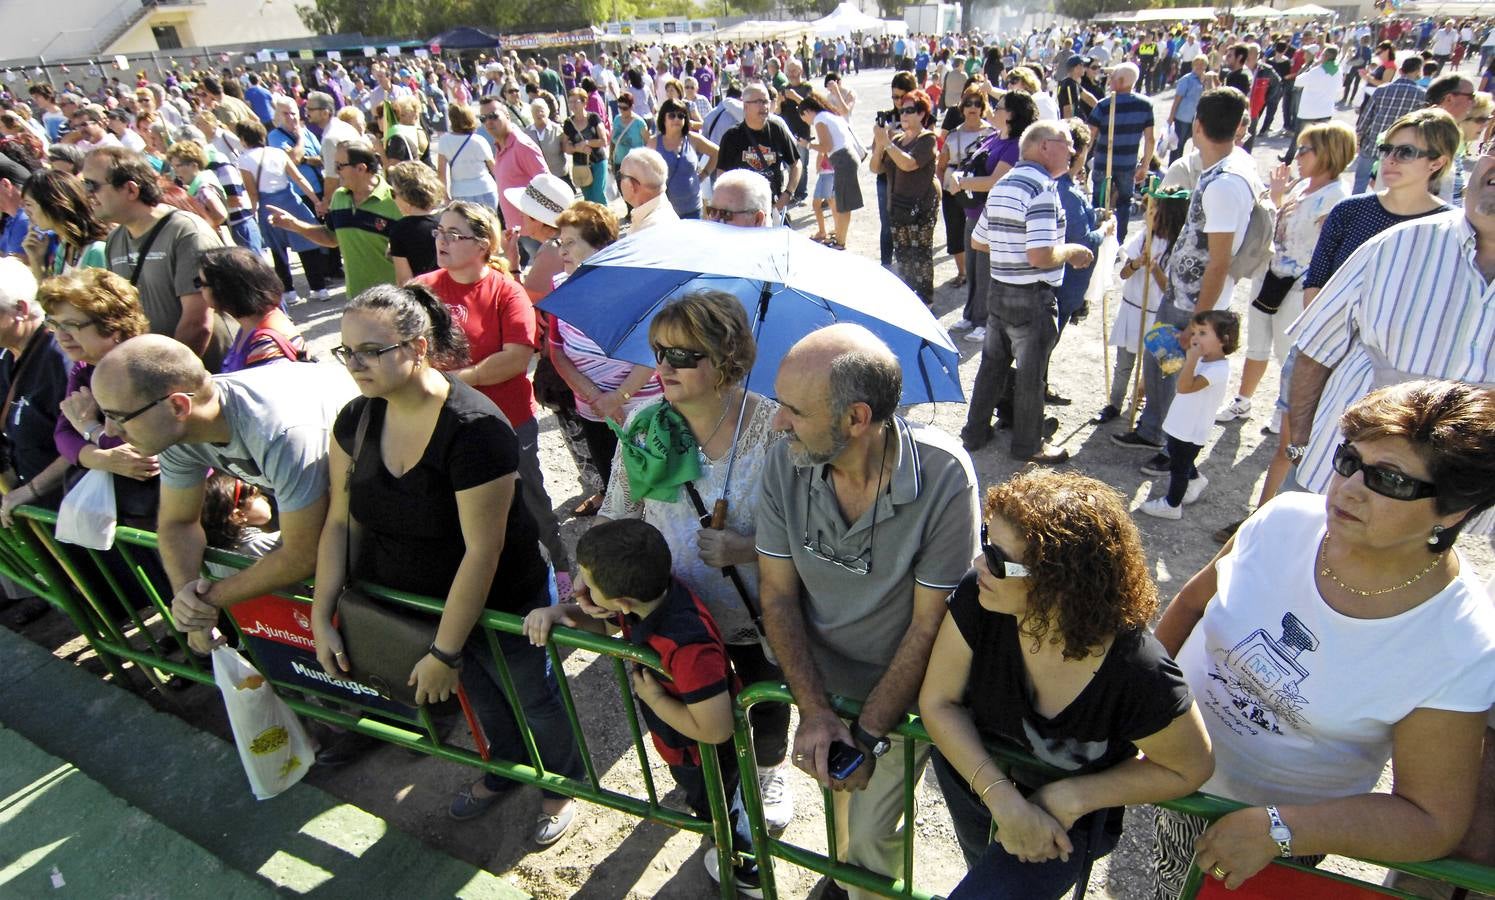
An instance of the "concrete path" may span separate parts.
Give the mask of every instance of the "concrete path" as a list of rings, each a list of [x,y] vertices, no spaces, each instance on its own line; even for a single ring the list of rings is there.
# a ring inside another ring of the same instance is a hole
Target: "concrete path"
[[[0,631],[0,896],[33,898],[53,896],[235,899],[287,894],[328,897],[450,897],[522,900],[528,896],[503,879],[455,859],[387,825],[385,821],[304,783],[269,801],[254,801],[234,747],[59,659],[6,628]],[[63,884],[54,887],[54,866]]]

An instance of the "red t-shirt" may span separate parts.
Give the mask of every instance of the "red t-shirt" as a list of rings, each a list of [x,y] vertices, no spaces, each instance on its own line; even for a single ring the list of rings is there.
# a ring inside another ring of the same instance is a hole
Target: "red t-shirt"
[[[472,362],[477,363],[502,350],[505,344],[521,344],[533,348],[538,346],[537,320],[534,307],[520,284],[497,270],[488,268],[480,281],[469,285],[455,282],[444,269],[438,269],[412,279],[431,289],[448,307],[454,320],[467,334]],[[533,419],[537,412],[532,385],[527,375],[523,373],[501,383],[477,386],[478,390],[494,401],[515,428]]]

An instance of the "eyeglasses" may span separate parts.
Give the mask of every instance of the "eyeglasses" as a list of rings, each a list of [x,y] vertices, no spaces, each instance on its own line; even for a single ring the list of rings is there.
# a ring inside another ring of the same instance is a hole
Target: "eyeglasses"
[[[1011,561],[1001,548],[989,542],[988,533],[988,525],[983,522],[980,531],[980,543],[987,567],[994,578],[1003,579],[1010,577],[1017,578],[1025,578],[1030,576],[1030,570],[1024,565]]]
[[[813,480],[808,480],[806,492],[806,529],[803,541],[803,549],[818,559],[832,564],[854,575],[869,575],[872,569],[872,557],[877,519],[874,498],[873,519],[867,549],[854,556],[841,555],[832,547],[823,541],[819,534],[812,541],[808,528]]]
[[[54,332],[61,331],[76,333],[95,324],[96,320],[90,318],[79,321],[62,320],[49,317],[44,319],[45,326]]]
[[[679,119],[683,120],[687,118],[686,114],[684,112],[676,111],[670,111],[665,114],[666,119]]]
[[[1297,151],[1298,155],[1312,154],[1317,152],[1311,144],[1298,145]]]
[[[757,210],[734,210],[705,205],[702,214],[704,219],[728,224],[735,216],[753,213]]]
[[[501,118],[500,114],[493,113],[485,114],[479,116],[480,121],[485,122],[490,122]]]
[[[356,349],[341,345],[332,348],[330,352],[335,359],[345,366],[356,362],[359,368],[366,368],[372,366],[383,356],[410,343],[410,338],[384,347],[365,349]]]
[[[142,415],[158,404],[173,395],[169,394],[151,401],[140,408],[127,413],[118,413],[106,410],[100,409],[101,416],[113,422],[118,427],[122,428],[128,422]]]
[[[769,101],[766,99],[757,99],[753,100],[747,100],[743,101],[743,106],[752,105],[767,105]]]
[[[1376,148],[1378,158],[1382,160],[1392,159],[1400,163],[1410,162],[1422,158],[1430,159],[1439,156],[1437,152],[1421,149],[1409,144],[1399,144],[1381,143]]]
[[[1416,479],[1391,469],[1365,463],[1357,451],[1347,443],[1341,443],[1336,449],[1332,462],[1333,468],[1339,475],[1348,478],[1358,471],[1362,473],[1362,479],[1366,488],[1377,494],[1393,499],[1407,501],[1437,496],[1437,486],[1429,482]]]
[[[451,230],[444,230],[440,228],[434,228],[431,232],[432,238],[437,241],[459,242],[464,241],[474,241],[479,240],[478,236],[465,234]]]
[[[232,504],[234,509],[239,509],[243,502],[251,500],[260,494],[259,488],[255,485],[247,484],[243,480],[235,479],[235,483],[232,498]]]
[[[697,368],[701,360],[706,359],[708,354],[683,348],[660,346],[654,346],[655,361],[660,364],[667,364],[673,369],[679,370]]]
[[[503,92],[506,94],[518,94],[520,90],[516,89],[508,89]]]
[[[346,168],[356,165],[355,163],[349,162],[338,162],[334,164],[337,171],[340,171]]]
[[[86,178],[82,178],[82,183],[87,193],[90,194],[96,193],[103,185],[102,183],[92,179]]]

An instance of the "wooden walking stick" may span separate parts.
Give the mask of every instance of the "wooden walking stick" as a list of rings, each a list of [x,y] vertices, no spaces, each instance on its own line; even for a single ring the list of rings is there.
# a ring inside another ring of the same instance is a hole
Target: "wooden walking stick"
[[[1139,314],[1136,354],[1133,361],[1133,376],[1134,380],[1131,409],[1129,415],[1128,431],[1134,430],[1141,402],[1143,386],[1143,354],[1145,350],[1145,336],[1149,327],[1147,320],[1150,296],[1154,281],[1152,269],[1152,247],[1154,235],[1153,217],[1147,214],[1142,259],[1145,276]],[[1150,213],[1155,199],[1155,184],[1149,183],[1144,191],[1147,212]]]
[[[1114,193],[1113,170],[1114,132],[1117,95],[1113,89],[1108,115],[1106,164],[1105,174],[1102,184],[1102,202],[1103,208],[1114,213]],[[1103,291],[1101,296],[1102,310],[1101,321],[1103,336],[1103,387],[1105,395],[1109,398],[1111,387],[1111,366],[1109,348],[1109,314],[1108,291]],[[1095,260],[1092,265],[1100,261]]]

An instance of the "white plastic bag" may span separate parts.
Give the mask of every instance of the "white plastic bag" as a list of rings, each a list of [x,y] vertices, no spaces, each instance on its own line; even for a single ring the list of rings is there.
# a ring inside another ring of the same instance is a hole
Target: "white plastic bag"
[[[222,694],[239,753],[255,797],[260,800],[272,798],[301,780],[309,769],[314,759],[314,748],[300,721],[259,672],[234,649],[221,645],[213,650],[212,657],[215,680]]]
[[[59,509],[55,532],[58,540],[97,550],[109,550],[113,545],[117,520],[113,473],[99,469],[90,469],[66,494]]]
[[[1096,252],[1092,267],[1092,276],[1086,292],[1085,301],[1090,307],[1092,313],[1099,313],[1102,308],[1102,298],[1105,293],[1119,286],[1116,276],[1116,263],[1119,250],[1119,245],[1114,232],[1104,238]]]
[[[1158,137],[1154,151],[1156,156],[1161,159],[1166,159],[1169,153],[1177,147],[1178,137],[1173,125],[1169,124],[1162,130],[1162,134]]]

